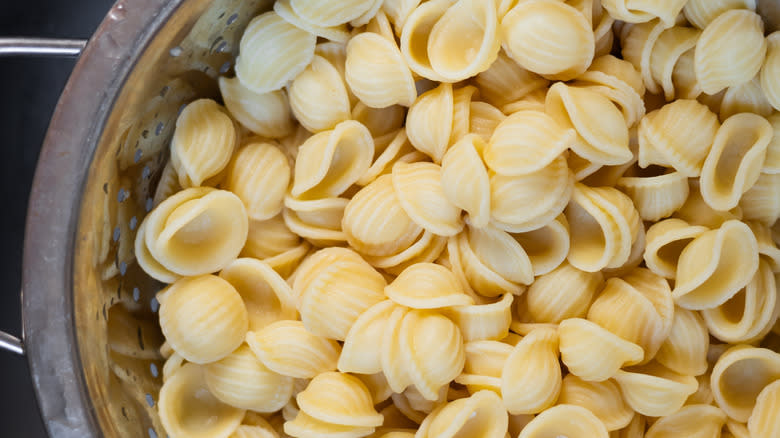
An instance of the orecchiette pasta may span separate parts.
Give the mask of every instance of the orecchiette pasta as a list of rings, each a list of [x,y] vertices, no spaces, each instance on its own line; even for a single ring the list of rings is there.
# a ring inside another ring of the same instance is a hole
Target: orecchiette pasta
[[[410,141],[415,148],[431,157],[436,162],[441,162],[449,144],[453,125],[454,99],[452,85],[448,83],[442,83],[441,85],[419,96],[410,108],[406,122],[406,132]]]
[[[327,60],[319,55],[315,55],[311,62],[291,83],[288,89],[291,109],[293,114],[303,127],[314,133],[332,129],[341,122],[350,118],[351,114],[350,102],[345,83],[338,69]]]
[[[501,394],[507,410],[513,415],[539,413],[552,406],[560,393],[562,382],[559,360],[558,335],[555,330],[547,328],[538,328],[527,335],[516,345],[506,360],[501,375]]]
[[[755,406],[747,423],[747,426],[751,436],[777,436],[780,432],[780,421],[776,414],[780,408],[780,379],[763,388],[757,398]]]
[[[450,318],[460,329],[465,341],[469,341],[489,339],[502,339],[508,335],[512,317],[512,304],[515,297],[510,293],[505,293],[498,301],[481,304],[472,304],[461,306],[456,306],[445,310],[444,314]]]
[[[492,227],[480,229],[469,227],[468,231],[459,235],[458,244],[461,263],[465,277],[472,288],[483,296],[491,297],[507,293],[521,294],[525,289],[523,285],[530,284],[533,280],[533,267],[524,249],[510,234]]]
[[[653,79],[663,88],[664,95],[667,101],[674,99],[675,95],[675,87],[673,77],[674,70],[682,55],[695,47],[700,34],[698,30],[680,26],[674,26],[662,32],[653,46],[651,54],[650,63],[651,71]]]
[[[430,309],[473,304],[473,300],[462,289],[453,273],[445,267],[431,263],[417,263],[402,271],[396,279],[385,288],[385,293],[389,298],[397,303],[411,308],[424,309]]]
[[[756,10],[756,0],[690,0],[685,3],[683,11],[687,20],[692,24],[700,29],[705,29],[709,23],[724,12],[734,9],[743,9]]]
[[[411,72],[394,41],[374,33],[366,32],[352,38],[347,45],[347,52],[345,76],[351,90],[362,102],[370,107],[383,108],[396,104],[408,107],[412,105],[417,97],[417,93]]]
[[[293,129],[293,121],[287,93],[283,90],[277,90],[264,93],[256,93],[242,85],[238,79],[221,77],[219,81],[219,88],[227,109],[236,120],[255,134],[270,138],[277,138],[289,135]]]
[[[685,436],[706,438],[709,437],[715,438],[720,436],[721,430],[726,421],[726,415],[718,408],[714,406],[701,404],[699,405],[691,405],[681,408],[678,412],[658,420],[649,428],[645,435],[648,438],[660,438],[680,436]]]
[[[714,398],[718,405],[730,418],[740,422],[747,422],[757,402],[757,398],[763,389],[769,384],[780,379],[780,354],[769,349],[757,348],[742,344],[734,346],[725,351],[717,360],[711,374],[711,386]]]
[[[565,260],[570,248],[570,236],[568,223],[564,215],[560,215],[555,219],[544,226],[535,230],[513,234],[513,236],[525,250],[531,263],[533,270],[535,276],[543,275],[551,271],[560,265]]]
[[[725,92],[722,99],[719,114],[720,119],[724,121],[733,115],[740,113],[747,112],[754,113],[763,117],[767,117],[772,114],[773,109],[764,92],[761,87],[758,76],[752,80],[740,85],[729,87]]]
[[[566,319],[585,317],[595,294],[600,291],[604,284],[603,275],[599,272],[592,273],[579,270],[565,261],[550,273],[539,276],[529,288],[526,294],[528,313],[536,322],[557,324]]]
[[[442,180],[442,170],[441,166],[431,163],[420,162],[416,163],[408,163],[398,162],[392,168],[392,184],[399,201],[404,210],[415,223],[424,229],[440,236],[452,236],[457,234],[462,230],[464,225],[461,219],[461,210],[450,202],[444,191]]]
[[[603,381],[613,377],[618,370],[625,366],[636,364],[642,361],[644,353],[641,347],[623,339],[592,322],[582,318],[571,318],[563,321],[558,325],[558,331],[560,342],[561,361],[567,366],[570,373],[586,381]]]
[[[225,187],[237,195],[244,203],[248,216],[251,220],[260,221],[272,218],[280,213],[283,205],[283,200],[291,175],[291,171],[286,157],[277,146],[269,143],[253,143],[244,146],[235,154],[228,167],[228,173],[226,178]]]
[[[672,279],[676,278],[676,270],[679,258],[685,247],[694,239],[706,231],[708,231],[707,227],[702,226],[690,225],[682,219],[670,218],[653,224],[647,231],[646,237],[647,241],[644,256],[646,266],[653,272],[666,278]]]
[[[303,18],[293,9],[289,0],[279,0],[274,3],[274,11],[286,21],[291,24],[316,36],[325,38],[332,41],[342,43],[346,42],[350,37],[346,24],[341,24],[327,27],[318,25]]]
[[[464,367],[463,373],[455,379],[455,382],[466,386],[472,394],[482,390],[490,390],[501,395],[501,376],[506,360],[513,351],[512,346],[502,342],[482,340],[469,342],[465,344],[466,361]]]
[[[766,38],[767,46],[767,53],[760,74],[760,82],[763,93],[766,98],[775,110],[780,110],[780,83],[777,78],[780,73],[780,32],[774,32]]]
[[[467,436],[477,438],[504,438],[508,428],[508,417],[503,407],[500,397],[490,391],[478,391],[470,397],[457,400],[442,405],[428,415],[422,423],[415,436],[419,438],[429,438],[449,436]]]
[[[264,365],[273,371],[283,375],[303,379],[313,378],[322,373],[335,370],[342,349],[336,341],[317,336],[309,332],[300,321],[287,320],[275,322],[258,331],[250,331],[246,337],[246,342],[255,354]]]
[[[428,48],[433,29],[452,4],[453,0],[431,0],[415,6],[404,21],[400,36],[400,49],[411,70],[420,76],[431,80],[444,82],[445,78],[434,71],[430,61]],[[421,3],[416,0],[391,0],[392,3],[398,2],[405,3]]]
[[[621,31],[620,36],[622,52],[623,58],[631,63],[641,74],[646,88],[649,93],[657,94],[661,91],[659,85],[653,77],[651,65],[653,49],[661,34],[666,28],[665,24],[658,19],[653,19],[640,24],[626,24]]]
[[[590,411],[580,406],[560,404],[539,414],[524,427],[517,438],[538,438],[568,436],[586,436],[596,438],[608,438],[609,434],[602,421]]]
[[[489,68],[476,76],[475,81],[479,88],[482,96],[488,103],[500,107],[520,99],[529,93],[547,86],[549,81],[521,67],[502,50]]]
[[[618,430],[628,426],[634,416],[633,410],[624,402],[618,386],[613,382],[609,380],[601,382],[586,382],[570,373],[563,379],[561,391],[557,403],[580,406],[589,410],[601,420],[608,431]]]
[[[642,219],[646,221],[656,221],[670,216],[682,206],[687,198],[689,193],[688,179],[679,172],[675,171],[661,175],[644,177],[640,176],[624,176],[617,180],[616,186],[631,197]]]
[[[651,362],[646,365],[628,370],[618,370],[613,377],[620,387],[625,400],[634,410],[643,415],[650,416],[663,416],[670,415],[678,411],[683,405],[687,398],[697,390],[698,382],[695,377],[678,374],[655,362]]]
[[[490,187],[488,171],[480,156],[485,148],[485,141],[474,134],[469,134],[450,147],[443,157],[441,167],[441,177],[442,189],[449,202],[467,212],[470,225],[481,228],[487,226],[490,219]]]
[[[667,368],[680,374],[698,376],[703,374],[708,370],[707,355],[709,340],[709,336],[705,322],[697,312],[677,307],[675,308],[672,326],[669,334],[655,356],[656,361]]]
[[[677,17],[684,7],[686,0],[664,0],[660,1],[644,0],[633,1],[627,0],[604,0],[601,5],[614,17],[629,23],[640,23],[648,21],[658,16],[667,28],[674,25]]]
[[[774,224],[780,216],[780,200],[776,195],[780,187],[780,174],[774,173],[761,173],[755,183],[749,190],[744,193],[740,199],[738,208],[742,211],[744,220],[757,220],[764,224]]]

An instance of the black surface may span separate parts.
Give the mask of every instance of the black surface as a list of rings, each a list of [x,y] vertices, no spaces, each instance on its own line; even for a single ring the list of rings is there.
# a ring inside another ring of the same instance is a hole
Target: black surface
[[[21,332],[20,311],[21,263],[27,202],[37,159],[47,126],[61,92],[76,61],[72,59],[20,58],[0,58],[0,167],[0,198],[3,211],[0,215],[0,236],[2,260],[0,267],[0,329],[19,336]],[[87,38],[92,34],[113,3],[113,0],[0,0],[0,36],[21,36]],[[38,411],[26,359],[0,351],[0,437],[11,438],[21,437],[42,438],[47,436]]]

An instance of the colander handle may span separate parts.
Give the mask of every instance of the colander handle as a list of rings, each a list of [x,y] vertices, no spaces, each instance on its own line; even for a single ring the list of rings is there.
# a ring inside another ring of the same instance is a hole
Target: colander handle
[[[80,55],[86,45],[87,40],[67,39],[35,38],[18,37],[16,38],[0,38],[0,57],[7,56],[41,56],[64,57],[75,57]],[[0,331],[0,350],[5,350],[20,355],[24,355],[24,346],[22,340],[10,334]]]

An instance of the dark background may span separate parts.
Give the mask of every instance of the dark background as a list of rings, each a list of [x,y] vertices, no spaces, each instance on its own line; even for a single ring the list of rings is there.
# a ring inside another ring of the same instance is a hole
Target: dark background
[[[28,197],[38,155],[49,121],[61,92],[75,63],[76,59],[24,58],[0,57],[0,193],[3,211],[0,215],[0,329],[17,336],[21,334],[20,304],[21,268],[24,229]],[[0,37],[21,36],[87,38],[92,34],[115,1],[108,0],[0,0]],[[40,418],[25,358],[0,351],[0,438],[43,438],[47,436]]]

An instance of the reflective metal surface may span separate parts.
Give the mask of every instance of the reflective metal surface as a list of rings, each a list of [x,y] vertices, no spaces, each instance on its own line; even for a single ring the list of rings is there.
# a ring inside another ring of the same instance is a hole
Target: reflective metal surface
[[[23,37],[16,38],[0,38],[0,56],[79,56],[87,44],[87,40],[69,39],[29,38]]]

